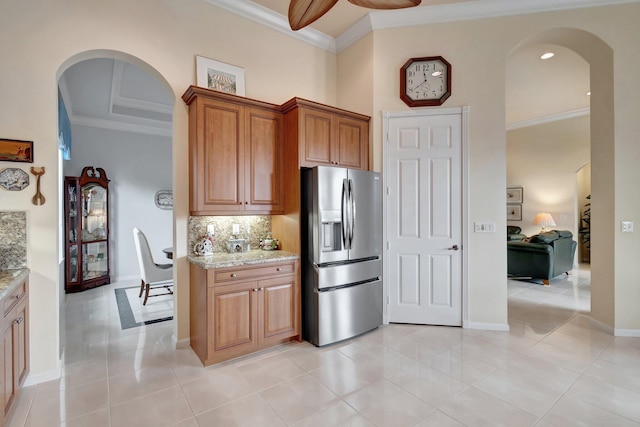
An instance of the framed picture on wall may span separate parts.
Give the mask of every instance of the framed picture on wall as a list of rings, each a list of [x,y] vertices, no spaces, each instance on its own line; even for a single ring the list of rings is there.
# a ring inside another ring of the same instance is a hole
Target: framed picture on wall
[[[507,221],[521,221],[522,219],[522,205],[520,204],[509,204],[511,205],[507,205]]]
[[[233,94],[241,96],[245,96],[245,82],[244,69],[239,67],[200,56],[196,56],[196,85],[202,87]]]
[[[0,139],[0,161],[22,162],[33,163],[33,141],[28,141],[4,139]]]
[[[523,203],[523,188],[521,187],[508,187],[506,193],[506,199],[508,204]]]

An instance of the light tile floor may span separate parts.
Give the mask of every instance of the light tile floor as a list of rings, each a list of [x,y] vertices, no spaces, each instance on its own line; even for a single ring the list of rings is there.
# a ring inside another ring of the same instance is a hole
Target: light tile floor
[[[405,325],[389,325],[352,340],[320,349],[304,342],[288,344],[240,359],[204,368],[190,349],[171,348],[172,321],[121,331],[113,291],[115,286],[131,286],[129,281],[67,296],[64,330],[67,340],[64,350],[62,379],[24,388],[9,426],[119,426],[309,426],[440,426],[613,426],[640,425],[640,338],[614,337],[591,326],[587,316],[590,305],[590,271],[581,269],[572,275],[553,280],[550,287],[508,280],[510,332],[467,330],[459,328]]]

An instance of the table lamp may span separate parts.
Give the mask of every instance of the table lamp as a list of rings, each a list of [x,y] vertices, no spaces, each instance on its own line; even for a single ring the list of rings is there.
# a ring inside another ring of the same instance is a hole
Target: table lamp
[[[545,231],[545,227],[552,227],[556,226],[556,224],[554,220],[551,215],[551,214],[545,212],[541,212],[536,214],[533,220],[533,224],[536,225],[540,225],[542,226],[541,233]]]

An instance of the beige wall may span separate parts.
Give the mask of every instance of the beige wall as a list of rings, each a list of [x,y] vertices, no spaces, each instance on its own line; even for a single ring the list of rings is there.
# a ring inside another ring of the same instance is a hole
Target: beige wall
[[[34,140],[35,165],[46,167],[47,172],[42,181],[42,190],[48,200],[44,206],[32,206],[33,186],[22,192],[2,192],[0,203],[3,208],[28,211],[28,264],[31,269],[31,369],[36,381],[54,377],[58,371],[58,290],[61,285],[58,278],[57,219],[57,78],[69,65],[92,56],[106,56],[146,63],[146,68],[164,81],[175,96],[173,139],[175,242],[176,252],[176,280],[177,340],[188,340],[188,268],[186,260],[188,205],[187,109],[180,98],[189,85],[195,83],[195,54],[242,66],[246,71],[246,96],[276,103],[298,96],[329,104],[336,104],[336,56],[287,36],[215,8],[199,0],[139,0],[134,2],[117,0],[107,2],[63,0],[52,2],[9,2],[3,0],[0,9],[0,94],[0,121],[1,137]],[[17,164],[0,164],[0,168],[13,166]]]
[[[631,307],[631,301],[640,301],[640,287],[633,285],[633,257],[637,258],[640,241],[638,233],[621,235],[618,222],[623,218],[637,221],[640,199],[630,188],[640,179],[640,169],[632,166],[632,159],[640,158],[640,145],[633,143],[633,135],[640,135],[640,122],[632,117],[640,112],[640,98],[632,95],[640,90],[640,82],[633,76],[640,60],[636,46],[640,45],[640,32],[635,21],[640,14],[640,4],[623,5],[428,25],[377,31],[374,37],[374,96],[373,117],[374,167],[379,170],[382,164],[383,141],[380,132],[382,111],[395,111],[409,108],[398,98],[398,70],[409,57],[443,55],[453,66],[453,94],[444,107],[466,105],[470,107],[468,169],[467,228],[475,222],[494,221],[498,226],[498,233],[469,233],[466,245],[468,260],[468,321],[479,324],[506,324],[506,249],[501,224],[505,224],[506,148],[504,109],[505,61],[510,52],[527,43],[555,43],[571,48],[592,65],[592,109],[591,134],[594,163],[594,198],[599,194],[598,206],[594,203],[594,251],[592,255],[594,318],[608,327],[640,332],[640,313]]]
[[[556,223],[556,228],[569,230],[574,234],[574,238],[579,242],[578,229],[578,220],[579,216],[577,192],[577,171],[590,160],[590,116],[586,116],[507,131],[507,186],[523,186],[522,221],[508,221],[509,225],[521,226],[524,234],[529,236],[540,232],[541,226],[531,224],[537,212],[550,212]]]
[[[505,58],[518,43],[550,29],[568,27],[586,30],[603,39],[615,52],[613,64],[602,64],[602,79],[615,77],[615,86],[591,97],[604,111],[591,112],[597,127],[591,136],[601,163],[594,167],[595,193],[600,193],[601,252],[597,261],[602,273],[593,276],[610,284],[597,292],[601,302],[593,311],[597,319],[613,327],[640,330],[640,313],[634,305],[640,300],[640,288],[635,283],[639,233],[620,235],[618,220],[638,220],[640,201],[634,189],[640,175],[634,159],[640,158],[639,134],[640,84],[638,80],[640,33],[636,21],[640,13],[638,4],[439,24],[375,32],[338,57],[196,0],[113,0],[106,2],[72,0],[1,2],[0,29],[0,126],[2,137],[34,140],[36,165],[48,168],[42,184],[48,203],[38,208],[29,202],[34,190],[1,194],[2,207],[27,210],[29,227],[29,266],[32,270],[31,325],[32,375],[44,379],[58,371],[58,279],[56,179],[57,169],[57,78],[70,64],[93,55],[85,52],[103,49],[122,53],[122,59],[138,59],[163,80],[177,99],[174,108],[173,153],[178,339],[188,338],[188,321],[186,242],[187,216],[187,110],[179,96],[195,81],[194,58],[196,54],[245,67],[247,96],[280,104],[294,95],[372,114],[373,168],[382,170],[381,112],[407,109],[398,96],[398,69],[409,57],[436,54],[444,56],[453,66],[453,94],[444,107],[470,105],[469,145],[468,221],[494,221],[499,226],[497,233],[470,234],[465,248],[468,258],[468,321],[477,324],[506,324],[506,251],[504,243],[506,166],[504,107]],[[371,93],[356,101],[357,92],[371,88]],[[374,69],[362,72],[363,62],[352,58],[361,58]],[[96,54],[118,56],[112,52]]]

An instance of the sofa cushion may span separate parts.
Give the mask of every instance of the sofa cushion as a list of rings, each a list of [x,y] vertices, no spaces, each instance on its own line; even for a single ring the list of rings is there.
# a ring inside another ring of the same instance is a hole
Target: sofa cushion
[[[553,230],[553,232],[555,232],[558,234],[560,238],[572,238],[573,236],[573,235],[570,231],[566,230]]]
[[[535,235],[530,238],[530,242],[533,243],[540,243],[549,244],[552,242],[556,240],[560,237],[558,233],[554,231],[548,231],[550,232],[546,232]]]

